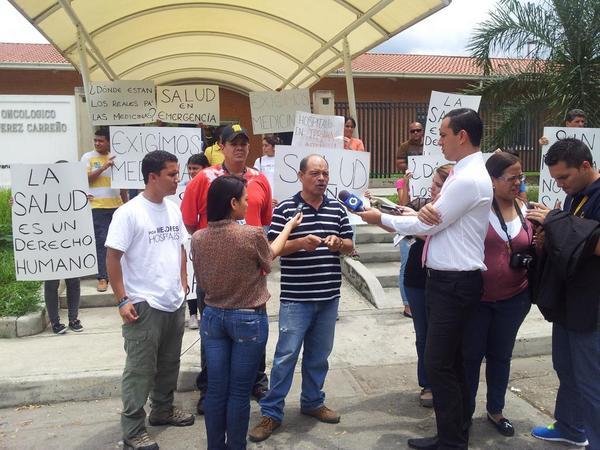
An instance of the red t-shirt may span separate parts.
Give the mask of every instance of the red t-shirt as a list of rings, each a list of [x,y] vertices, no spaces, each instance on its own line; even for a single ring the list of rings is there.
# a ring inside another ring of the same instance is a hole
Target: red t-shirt
[[[181,205],[183,220],[185,225],[197,229],[207,228],[207,217],[206,213],[208,189],[212,181],[218,177],[227,174],[220,164],[206,168],[199,173],[187,184]],[[272,192],[267,178],[260,172],[252,168],[247,168],[243,178],[247,181],[248,205],[245,219],[247,224],[255,226],[263,226],[270,225],[272,217]]]

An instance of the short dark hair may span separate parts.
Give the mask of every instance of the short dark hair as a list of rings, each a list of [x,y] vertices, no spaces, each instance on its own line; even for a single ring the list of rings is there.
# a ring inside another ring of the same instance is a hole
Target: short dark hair
[[[207,218],[208,222],[213,222],[229,218],[231,215],[231,199],[235,198],[239,201],[241,198],[246,185],[246,181],[238,177],[230,175],[225,175],[217,178],[212,182],[208,190],[207,199]]]
[[[580,117],[586,118],[586,115],[584,111],[580,109],[573,109],[569,111],[568,111],[565,116],[565,121],[570,122],[572,122],[575,118]]]
[[[487,161],[485,165],[489,175],[495,178],[499,178],[507,168],[512,166],[517,163],[520,163],[520,159],[513,154],[505,151],[501,151],[503,152],[494,153]]]
[[[190,156],[186,164],[187,165],[194,164],[199,165],[205,168],[210,166],[210,164],[207,157],[206,157],[204,153],[200,153],[198,154],[194,154]]]
[[[108,141],[110,141],[110,132],[108,127],[104,126],[101,126],[95,129],[94,135],[97,136],[103,137]]]
[[[328,163],[326,159],[322,156],[317,154],[310,154],[303,158],[300,163],[299,167],[299,171],[305,173],[307,168],[308,161],[313,157],[318,157],[326,161],[326,162],[328,166]]]
[[[262,139],[272,146],[275,146],[281,143],[281,142],[278,136],[274,134],[266,134],[264,135],[263,135]]]
[[[149,174],[152,173],[159,175],[161,171],[165,168],[167,162],[173,162],[177,163],[178,161],[177,157],[173,154],[166,151],[160,150],[156,150],[150,152],[146,154],[142,160],[141,169],[143,177],[144,183],[147,186],[149,179]]]
[[[354,118],[350,116],[345,116],[344,119],[344,123],[351,121],[352,123],[352,127],[355,128],[356,128],[356,122]]]
[[[455,135],[462,130],[465,130],[468,135],[472,145],[478,147],[480,146],[483,132],[483,123],[478,113],[472,109],[466,108],[460,108],[448,112],[443,118],[450,118],[449,125]]]
[[[568,168],[580,168],[584,161],[588,161],[592,166],[593,162],[593,159],[591,151],[585,143],[578,139],[572,138],[565,138],[554,143],[549,149],[544,157],[544,162],[547,166],[551,166],[555,165],[563,160]]]

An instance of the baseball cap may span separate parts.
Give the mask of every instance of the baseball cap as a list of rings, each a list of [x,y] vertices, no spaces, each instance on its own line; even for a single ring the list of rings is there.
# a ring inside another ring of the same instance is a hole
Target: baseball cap
[[[222,142],[229,142],[235,139],[236,137],[241,135],[249,139],[248,133],[241,125],[237,124],[228,125],[222,130],[221,134],[221,138]]]

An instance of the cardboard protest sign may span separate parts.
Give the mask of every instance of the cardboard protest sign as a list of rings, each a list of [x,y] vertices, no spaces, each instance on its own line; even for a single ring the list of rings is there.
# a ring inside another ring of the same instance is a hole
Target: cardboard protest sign
[[[127,81],[117,80],[119,81],[91,82],[89,86],[88,97],[88,105],[93,125],[112,125],[141,124],[153,122],[156,111],[154,81]]]
[[[441,148],[438,143],[439,135],[439,127],[445,114],[452,110],[462,108],[470,108],[478,112],[481,96],[473,96],[432,91],[429,104],[427,118],[425,126],[423,154],[428,155],[432,154],[441,155]]]
[[[97,274],[97,260],[92,216],[87,197],[88,183],[85,165],[81,163],[46,164],[13,164],[11,170],[13,200],[12,213],[13,242],[16,276],[16,280],[52,280]]]
[[[180,176],[183,181],[189,180],[186,163],[191,155],[200,153],[202,149],[202,128],[150,127],[110,127],[110,136],[111,154],[115,156],[112,172],[112,188],[133,189],[143,189],[144,185],[141,170],[141,161],[146,154],[155,150],[162,150],[170,152],[178,158],[180,170]]]
[[[197,282],[194,271],[191,252],[191,237],[185,229],[186,238],[184,242],[184,246],[187,256],[187,261],[186,265],[188,286],[190,291],[186,298],[187,300],[196,299],[197,295],[196,291],[197,287]],[[179,185],[177,189],[176,194],[166,197],[166,200],[175,202],[180,208],[186,186]]]
[[[258,134],[288,132],[294,131],[296,111],[311,112],[309,89],[290,89],[278,92],[276,91],[250,92],[249,96],[250,102],[253,127],[253,134]]]
[[[344,117],[340,116],[317,115],[300,111],[296,112],[294,131],[292,141],[292,146],[330,148],[336,148],[343,149]]]
[[[412,177],[409,182],[409,197],[412,199],[420,197],[427,198],[431,197],[431,186],[433,177],[436,169],[441,166],[450,163],[454,164],[454,162],[446,160],[442,154],[438,155],[408,156],[408,170],[412,173]],[[484,162],[493,154],[491,153],[483,153]]]
[[[216,85],[182,85],[180,86],[157,86],[157,114],[156,118],[164,122],[196,124],[202,123],[206,125],[219,125],[220,121],[219,110],[219,87]]]
[[[338,198],[338,192],[344,190],[361,197],[368,188],[370,169],[370,153],[324,148],[278,145],[275,155],[275,166],[274,183],[279,202],[292,196],[302,189],[298,174],[300,161],[306,156],[314,153],[324,157],[327,161],[329,166],[329,180],[326,195],[331,198]],[[349,214],[352,223],[362,223],[361,219],[354,215]]]
[[[538,201],[548,207],[553,208],[558,205],[557,201],[563,206],[566,194],[561,188],[557,186],[556,182],[551,176],[548,168],[544,162],[544,158],[550,146],[559,140],[566,138],[575,138],[584,142],[591,150],[595,167],[597,167],[600,157],[600,128],[579,128],[557,127],[544,127],[543,135],[549,140],[548,144],[542,147],[539,183],[539,194]]]

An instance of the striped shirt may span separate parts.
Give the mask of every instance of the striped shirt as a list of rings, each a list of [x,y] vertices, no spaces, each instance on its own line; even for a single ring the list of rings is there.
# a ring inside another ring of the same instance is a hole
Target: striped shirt
[[[340,253],[331,251],[322,243],[314,252],[302,250],[280,258],[281,272],[281,301],[322,301],[338,299],[340,295],[341,277]],[[297,239],[312,234],[323,239],[330,235],[334,235],[344,239],[352,239],[353,233],[345,209],[341,203],[325,196],[323,202],[317,210],[303,201],[299,192],[291,198],[281,202],[274,211],[271,225],[268,236],[270,241],[274,240],[281,232],[288,221],[292,218],[297,207],[300,202],[304,203],[302,223],[292,231],[289,240]]]

